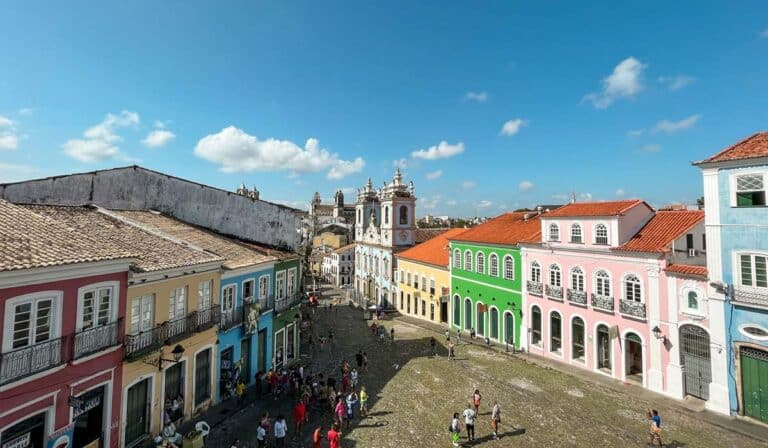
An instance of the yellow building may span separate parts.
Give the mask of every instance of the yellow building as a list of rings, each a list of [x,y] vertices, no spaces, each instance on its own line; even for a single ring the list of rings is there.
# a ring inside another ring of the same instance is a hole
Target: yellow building
[[[449,249],[448,239],[454,237],[467,229],[459,228],[446,231],[431,239],[410,248],[396,255],[397,270],[396,277],[398,292],[396,307],[403,315],[415,317],[437,323],[448,323],[448,298],[450,290]]]

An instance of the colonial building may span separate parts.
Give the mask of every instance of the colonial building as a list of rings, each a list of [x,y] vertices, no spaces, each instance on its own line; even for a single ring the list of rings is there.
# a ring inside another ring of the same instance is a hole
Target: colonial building
[[[462,233],[466,229],[458,228],[445,231],[439,235],[402,252],[396,255],[397,273],[396,277],[398,296],[396,307],[402,314],[415,317],[437,323],[448,323],[448,301],[450,288],[449,251],[449,239]]]
[[[339,248],[324,256],[322,264],[322,275],[325,280],[337,287],[347,285],[351,285],[354,274],[354,258],[355,244],[349,244]]]
[[[136,254],[134,250],[99,243],[87,234],[21,207],[0,200],[0,298],[1,345],[0,364],[0,447],[33,447],[60,446],[66,438],[68,447],[103,446],[120,446],[122,383],[122,335],[125,325],[125,311],[129,266]]]
[[[755,134],[696,164],[702,171],[703,176],[709,278],[713,299],[710,308],[713,312],[711,323],[715,331],[726,332],[718,339],[730,341],[725,346],[727,364],[717,365],[714,372],[728,378],[730,411],[768,424],[768,308],[768,145],[768,132]]]
[[[357,197],[355,225],[355,292],[373,300],[376,304],[386,308],[393,306],[396,298],[393,286],[394,254],[416,243],[415,197],[413,182],[406,186],[398,167],[391,183],[385,183],[380,189],[375,190],[370,179]]]

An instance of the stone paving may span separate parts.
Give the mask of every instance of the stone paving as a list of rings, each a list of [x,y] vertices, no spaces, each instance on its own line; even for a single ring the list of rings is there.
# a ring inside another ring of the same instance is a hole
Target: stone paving
[[[473,444],[462,439],[463,446],[495,447],[625,447],[646,446],[647,423],[644,419],[645,409],[656,407],[662,416],[665,447],[768,447],[768,432],[756,426],[746,433],[728,430],[728,419],[703,418],[692,412],[684,412],[670,400],[648,392],[640,393],[619,383],[606,385],[526,361],[524,357],[509,357],[479,345],[462,344],[457,347],[457,359],[449,362],[442,344],[437,357],[430,357],[429,338],[433,335],[441,345],[445,339],[429,329],[407,323],[403,318],[382,321],[387,330],[395,326],[395,341],[379,342],[370,332],[360,310],[336,305],[332,313],[326,308],[318,309],[312,331],[316,336],[325,334],[332,323],[336,328],[334,345],[320,352],[318,348],[304,359],[310,370],[338,376],[338,364],[343,357],[352,360],[358,349],[367,351],[370,363],[369,372],[361,372],[360,383],[366,386],[370,396],[370,417],[356,420],[349,430],[344,431],[342,447],[349,448],[451,447],[450,436],[447,429],[452,413],[464,411],[473,390],[479,388],[484,397],[476,427],[477,439]],[[206,443],[207,447],[228,447],[232,439],[240,437],[243,447],[256,447],[254,428],[263,410],[269,410],[271,417],[283,412],[292,428],[291,405],[287,400],[274,401],[257,401],[238,412],[229,414],[221,424],[215,426]],[[287,443],[289,447],[310,447],[310,431],[320,422],[327,428],[331,420],[330,410],[314,409],[311,413],[311,422],[297,441]],[[493,400],[498,400],[502,409],[501,440],[491,440],[490,409]]]

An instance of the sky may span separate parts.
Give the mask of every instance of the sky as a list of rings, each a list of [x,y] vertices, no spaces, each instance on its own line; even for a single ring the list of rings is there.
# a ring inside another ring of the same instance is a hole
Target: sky
[[[391,181],[396,165],[415,186],[418,215],[493,216],[512,209],[567,201],[574,193],[578,201],[641,198],[657,206],[675,202],[692,203],[703,194],[700,171],[690,165],[768,126],[768,3],[753,1],[599,2],[449,2],[135,1],[49,2],[5,0],[0,13],[0,183],[135,164],[233,191],[241,182],[259,189],[263,199],[305,208],[315,190],[328,202],[339,188],[350,203],[369,176],[377,187]]]

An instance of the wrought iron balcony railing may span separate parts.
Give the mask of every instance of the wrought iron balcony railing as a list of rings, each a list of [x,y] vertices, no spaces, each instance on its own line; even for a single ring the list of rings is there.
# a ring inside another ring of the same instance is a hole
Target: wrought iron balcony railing
[[[614,311],[614,301],[613,297],[609,296],[604,296],[593,293],[591,295],[591,303],[592,307],[602,310],[612,312]]]
[[[539,296],[543,295],[543,287],[542,283],[539,282],[527,281],[527,291],[531,294],[539,295]]]
[[[620,299],[620,313],[624,315],[630,316],[642,319],[646,319],[646,308],[645,303],[633,301],[632,300]]]
[[[563,288],[560,286],[555,286],[547,284],[545,287],[545,293],[548,298],[554,299],[562,301],[563,297]]]
[[[301,302],[302,295],[298,293],[292,295],[281,298],[276,298],[274,306],[275,312],[279,313]]]
[[[733,293],[732,301],[739,302],[744,304],[748,304],[768,307],[768,288],[758,288],[748,289],[740,287],[735,287]]]
[[[65,338],[57,338],[43,342],[0,354],[0,385],[8,383],[24,377],[29,376],[60,365],[67,361],[65,357],[62,353],[63,342]]]
[[[156,350],[163,345],[167,345],[185,338],[197,332],[204,331],[219,322],[219,304],[194,311],[183,317],[165,322],[149,330],[132,335],[127,335],[125,342],[125,359],[135,359]]]
[[[74,359],[78,359],[108,348],[116,346],[120,343],[119,332],[119,321],[86,329],[76,333],[74,339]]]
[[[581,305],[587,305],[588,301],[587,293],[584,291],[575,290],[570,288],[567,291],[567,298],[569,302]]]
[[[218,325],[221,331],[227,331],[238,326],[242,324],[244,316],[243,313],[243,308],[237,306],[237,308],[226,310],[222,310],[220,313],[220,317]]]

